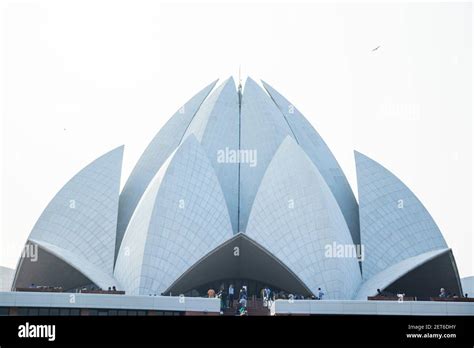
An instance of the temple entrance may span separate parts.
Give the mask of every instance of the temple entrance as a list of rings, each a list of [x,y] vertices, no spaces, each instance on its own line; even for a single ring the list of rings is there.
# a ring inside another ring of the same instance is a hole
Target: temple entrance
[[[245,279],[226,279],[222,280],[215,281],[199,286],[183,295],[188,296],[198,296],[202,297],[206,296],[209,289],[214,289],[217,293],[222,285],[227,293],[231,283],[234,288],[234,296],[237,297],[240,290],[243,286],[247,286],[247,294],[249,298],[254,296],[259,299],[263,298],[262,297],[262,290],[267,285],[272,291],[280,293],[285,291],[275,286],[261,282],[253,280]]]
[[[241,232],[209,253],[191,267],[163,293],[167,294],[172,293],[173,295],[182,294],[189,296],[206,296],[208,289],[212,288],[217,292],[223,283],[227,291],[230,282],[234,285],[236,297],[243,284],[247,286],[248,296],[256,295],[259,299],[261,296],[260,291],[264,286],[268,286],[273,290],[283,291],[284,293],[308,297],[313,295],[304,283],[288,268],[267,250],[244,234]]]

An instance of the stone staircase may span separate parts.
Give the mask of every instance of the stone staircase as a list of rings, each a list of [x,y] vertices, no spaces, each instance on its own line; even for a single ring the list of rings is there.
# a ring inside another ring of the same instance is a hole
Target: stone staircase
[[[267,308],[263,306],[263,302],[261,299],[257,299],[254,297],[247,301],[247,308],[248,316],[269,316],[271,311]],[[224,310],[223,315],[228,316],[237,316],[238,301],[234,299],[234,308],[228,308]]]

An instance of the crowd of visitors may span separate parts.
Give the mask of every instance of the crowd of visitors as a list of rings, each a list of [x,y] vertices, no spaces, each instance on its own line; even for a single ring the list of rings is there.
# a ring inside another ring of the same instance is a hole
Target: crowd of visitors
[[[61,286],[37,285],[33,283],[27,288],[18,288],[15,290],[20,291],[43,292],[63,292],[65,291],[70,292],[83,293],[106,294],[123,294],[126,292],[117,290],[115,286],[111,286],[107,289],[103,289],[94,285],[90,284],[90,285],[66,290]]]
[[[59,286],[40,285],[37,285],[32,283],[29,287],[28,289],[31,290],[39,292],[62,292],[64,291],[63,287]]]
[[[216,297],[220,299],[220,303],[221,315],[224,310],[230,308],[234,308],[235,290],[233,284],[228,285],[230,286],[226,289],[224,283],[220,287],[218,292],[216,293],[214,289],[210,288],[207,292],[207,296],[210,298],[216,298]],[[236,313],[240,315],[247,315],[247,299],[248,301],[247,286],[243,286],[239,291],[237,305],[236,309]]]
[[[110,286],[106,289],[104,289],[100,287],[91,286],[89,287],[84,287],[80,289],[79,288],[79,292],[84,293],[103,294],[126,294],[124,293],[126,292],[117,290],[115,284],[114,286]]]
[[[220,310],[222,315],[226,309],[234,309],[234,305],[236,315],[247,315],[248,313],[247,308],[249,297],[247,286],[243,285],[239,290],[237,295],[233,284],[230,284],[227,289],[223,283],[217,292],[212,288],[207,289],[207,298],[220,298]],[[305,299],[305,296],[298,294],[290,294],[286,292],[274,290],[267,286],[266,286],[260,290],[260,297],[265,308],[271,308],[273,302],[278,299],[299,300]],[[325,295],[321,288],[318,288],[317,296],[312,296],[306,299],[312,299],[322,300]]]
[[[452,293],[448,290],[444,289],[446,288],[441,288],[438,297],[441,298],[459,298],[459,297],[456,293]],[[466,299],[468,296],[467,292],[465,295]]]
[[[434,300],[439,299],[456,299],[461,297],[456,294],[457,293],[452,293],[448,290],[442,287],[437,295],[430,298],[430,299]],[[399,293],[395,294],[389,291],[385,290],[378,289],[376,290],[377,292],[376,297],[384,297],[388,298],[395,297],[402,295],[403,298],[405,295],[405,293]],[[464,298],[469,298],[468,293],[464,294]],[[428,297],[427,299],[424,300],[428,300]]]

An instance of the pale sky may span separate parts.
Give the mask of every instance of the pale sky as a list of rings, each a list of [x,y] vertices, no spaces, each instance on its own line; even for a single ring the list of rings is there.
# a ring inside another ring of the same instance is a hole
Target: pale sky
[[[291,101],[311,122],[332,149],[357,195],[353,149],[359,150],[384,165],[408,185],[430,212],[454,252],[461,277],[473,275],[472,133],[472,6],[470,2],[458,3],[338,4],[253,1],[236,4],[220,1],[193,4],[174,1],[2,1],[0,23],[1,95],[1,205],[0,265],[15,267],[22,248],[36,220],[57,191],[79,170],[104,153],[125,143],[122,185],[147,144],[174,112],[195,93],[216,78],[237,77],[238,69],[242,66],[242,76],[265,80]]]

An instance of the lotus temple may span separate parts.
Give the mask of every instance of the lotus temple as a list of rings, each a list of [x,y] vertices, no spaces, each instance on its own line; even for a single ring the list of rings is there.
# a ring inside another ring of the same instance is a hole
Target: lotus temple
[[[51,200],[32,229],[6,292],[0,292],[0,315],[145,315],[220,314],[219,299],[208,297],[208,290],[232,284],[238,290],[245,285],[250,299],[257,303],[264,287],[270,287],[277,296],[271,308],[271,314],[412,314],[457,315],[474,314],[474,308],[463,291],[454,256],[433,218],[412,191],[391,171],[365,154],[354,152],[358,197],[354,193],[336,159],[321,136],[293,104],[267,83],[247,79],[244,86],[230,78],[221,84],[211,83],[182,105],[150,142],[127,179],[121,176],[124,147],[120,146],[97,158],[71,178]],[[445,301],[439,296],[441,287],[447,291]],[[317,301],[321,290],[325,296]]]

